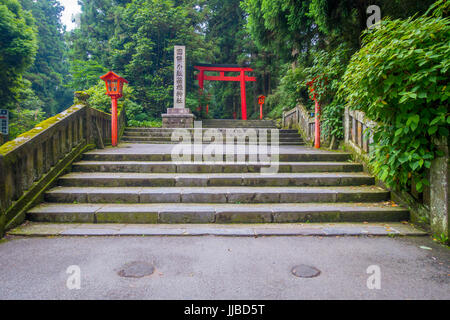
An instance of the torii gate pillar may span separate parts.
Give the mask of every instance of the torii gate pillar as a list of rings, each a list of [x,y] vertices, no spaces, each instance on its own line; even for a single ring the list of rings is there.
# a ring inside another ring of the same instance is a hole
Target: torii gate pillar
[[[247,120],[247,115],[246,96],[246,91],[245,76],[245,72],[241,70],[240,77],[241,96],[241,113],[242,120]]]
[[[253,71],[253,69],[236,65],[229,65],[207,64],[198,64],[193,67],[199,71],[199,73],[196,77],[199,82],[199,86],[202,92],[203,91],[204,85],[204,80],[217,81],[240,81],[241,101],[241,120],[247,120],[246,92],[246,81],[256,81],[255,77],[246,76],[245,72]],[[208,71],[213,72],[218,72],[221,74],[218,76],[209,76],[204,74]],[[225,72],[239,72],[239,76],[225,76]]]

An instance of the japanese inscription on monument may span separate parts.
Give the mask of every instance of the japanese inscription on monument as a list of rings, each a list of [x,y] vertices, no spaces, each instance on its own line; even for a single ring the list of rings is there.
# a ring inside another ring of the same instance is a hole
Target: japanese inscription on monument
[[[185,108],[185,86],[186,82],[185,69],[186,71],[185,62],[185,46],[175,46],[174,49],[174,108]]]

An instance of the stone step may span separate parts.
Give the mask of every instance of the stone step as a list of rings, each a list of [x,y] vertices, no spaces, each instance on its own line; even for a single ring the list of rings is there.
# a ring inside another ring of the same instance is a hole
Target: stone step
[[[159,133],[170,133],[174,131],[176,129],[172,128],[165,128],[143,127],[126,127],[124,132],[137,132],[154,133],[158,134]],[[270,134],[271,130],[277,130],[280,134],[283,133],[293,133],[297,134],[299,130],[291,129],[279,129],[271,127],[269,128],[251,128],[256,130],[257,132],[266,131]],[[224,131],[226,130],[233,129],[234,128],[223,128],[217,127],[219,128],[213,128],[220,131]],[[194,130],[198,130],[199,129],[189,128],[183,128],[183,130],[187,130],[191,132]],[[202,128],[202,132],[204,132],[212,128]],[[245,128],[235,128],[238,129],[244,129],[245,132]]]
[[[234,124],[221,123],[219,124],[203,124],[202,128],[253,128],[272,129],[277,129],[276,125],[272,126],[263,124],[255,124],[251,125],[239,124],[238,125]]]
[[[238,120],[216,119],[207,119],[202,121],[202,127],[207,128],[240,128],[238,127],[253,128],[257,127],[266,128],[276,128],[276,122],[273,120]]]
[[[259,224],[222,224],[218,223],[206,225],[202,224],[138,224],[82,223],[78,224],[30,222],[8,231],[7,235],[26,237],[87,236],[116,236],[120,237],[127,236],[181,236],[185,237],[200,236],[233,236],[246,237],[281,236],[307,236],[326,237],[349,236],[428,236],[427,232],[416,228],[412,225],[400,222],[383,222],[319,223],[281,223]]]
[[[157,132],[134,131],[129,131],[125,130],[124,133],[124,137],[143,137],[164,138],[171,138],[173,131]],[[301,137],[298,133],[294,132],[295,133],[287,132],[279,132],[279,138],[297,138]],[[222,133],[225,140],[227,133],[224,131],[220,131],[221,135]],[[260,131],[256,132],[257,137],[261,136],[259,132]],[[270,131],[267,135],[268,138],[271,137]],[[190,131],[192,136],[193,135],[192,131]],[[205,134],[203,134],[204,138]]]
[[[230,173],[261,172],[261,168],[270,166],[270,162],[237,162],[231,163],[203,162],[199,163],[193,162],[179,162],[159,161],[155,162],[137,161],[81,161],[73,164],[71,169],[75,172],[118,172],[157,173]],[[278,172],[357,172],[363,171],[363,167],[360,163],[345,162],[280,162]]]
[[[375,181],[373,177],[364,173],[280,173],[271,175],[267,175],[259,173],[224,173],[206,174],[184,173],[121,173],[78,172],[74,173],[70,173],[58,179],[60,186],[81,186],[124,187],[142,187],[146,186],[151,187],[162,186],[173,187],[200,186],[204,187],[211,186],[350,186],[373,185]]]
[[[126,135],[122,136],[121,140],[126,141],[141,141],[148,142],[159,141],[163,142],[172,143],[172,142],[177,143],[181,141],[179,140],[184,141],[182,139],[174,140],[169,136],[165,137],[138,136],[129,136]],[[279,142],[302,142],[302,140],[299,136],[297,137],[279,137]],[[205,137],[203,137],[202,141],[210,143],[212,139]],[[227,141],[226,137],[224,137],[221,141],[226,142]],[[248,143],[250,139],[247,137],[244,141]],[[188,143],[192,143],[193,139],[193,137],[192,136],[189,142],[188,140]],[[271,143],[271,141],[269,137],[267,143]],[[255,142],[256,143],[260,143],[258,138]],[[236,143],[235,140],[234,143]]]
[[[323,222],[379,222],[402,221],[410,218],[407,209],[393,206],[389,201],[385,203],[314,203],[238,204],[183,203],[173,204],[162,203],[140,204],[78,204],[44,203],[35,207],[28,212],[28,218],[33,221],[50,222],[95,223],[274,223]]]
[[[128,147],[125,143],[122,148],[115,149],[109,148],[101,150],[95,150],[83,154],[83,160],[90,161],[171,161],[172,157],[171,153],[173,145],[164,144],[166,145],[130,144]],[[347,161],[351,159],[351,153],[331,152],[320,150],[303,150],[303,147],[298,146],[302,152],[295,150],[291,151],[292,147],[288,146],[281,146],[279,151],[279,161],[284,162],[297,162],[324,161],[328,162],[333,161]],[[245,155],[245,161],[249,160],[248,145],[247,148],[236,148],[235,155]],[[265,163],[267,155],[258,155],[258,159]],[[191,153],[191,160],[197,159],[199,154]],[[223,160],[226,160],[226,156],[224,153]],[[195,146],[190,149],[195,150]]]
[[[49,202],[72,203],[76,202],[81,203],[195,203],[275,203],[340,202],[376,202],[389,200],[389,192],[375,186],[363,186],[361,187],[230,187],[174,187],[170,188],[164,187],[78,187],[57,187],[52,189],[45,194],[45,200]]]
[[[121,142],[125,143],[142,144],[178,144],[178,142],[164,141],[157,141],[159,140],[153,141],[147,141],[136,139],[121,139]],[[300,141],[291,142],[287,142],[283,141],[285,142],[279,142],[279,145],[282,146],[292,146],[290,145],[298,146],[296,145],[300,146],[305,145],[304,142]],[[268,145],[271,145],[269,142]]]

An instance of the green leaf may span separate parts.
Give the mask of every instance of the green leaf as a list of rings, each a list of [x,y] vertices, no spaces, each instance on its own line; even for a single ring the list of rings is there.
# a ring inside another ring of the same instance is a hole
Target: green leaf
[[[428,128],[428,134],[431,135],[435,134],[437,132],[438,128],[438,126],[432,126]]]
[[[421,91],[423,92],[419,92],[418,95],[419,98],[426,98],[427,96],[427,92],[425,91]]]
[[[398,159],[401,164],[402,164],[409,160],[409,155],[405,154],[403,155]]]
[[[423,188],[423,185],[422,181],[419,181],[416,185],[416,189],[418,192],[422,192]]]
[[[395,135],[396,136],[400,135],[401,133],[402,135],[403,129],[404,128],[400,128],[396,130]]]
[[[432,126],[438,123],[442,118],[441,116],[434,118],[430,123],[429,125]]]
[[[415,171],[418,167],[419,169],[420,163],[419,161],[418,161],[411,163],[410,166],[413,171]]]

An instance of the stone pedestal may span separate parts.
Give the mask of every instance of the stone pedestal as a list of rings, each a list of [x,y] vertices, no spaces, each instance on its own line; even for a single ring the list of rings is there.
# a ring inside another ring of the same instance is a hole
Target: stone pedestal
[[[192,128],[193,126],[194,116],[189,109],[185,108],[169,108],[166,114],[162,114],[163,128]]]

